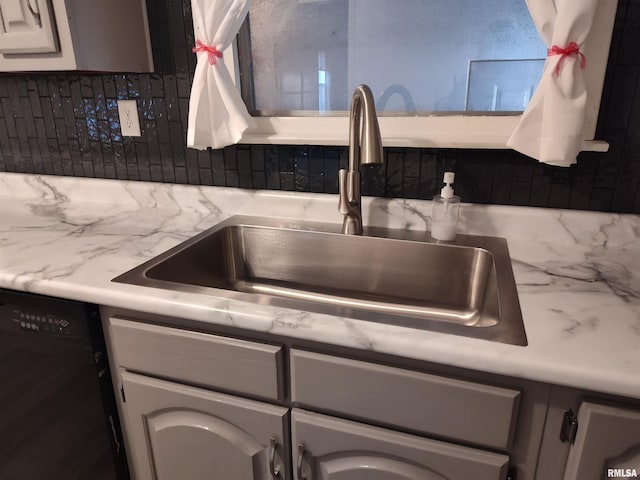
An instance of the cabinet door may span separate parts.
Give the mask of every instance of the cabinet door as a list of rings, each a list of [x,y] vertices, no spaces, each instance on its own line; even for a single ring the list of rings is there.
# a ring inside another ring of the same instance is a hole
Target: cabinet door
[[[506,476],[509,460],[506,456],[419,437],[297,409],[292,410],[292,439],[295,480],[469,480],[503,480]]]
[[[575,441],[570,450],[564,480],[600,480],[604,478],[627,477],[635,477],[640,476],[640,410],[627,409],[587,402],[583,402],[580,408],[578,416],[578,429]]]
[[[49,0],[0,0],[0,18],[2,22],[0,26],[0,52],[13,54],[30,53],[45,53],[56,52],[58,48]]]
[[[289,456],[283,447],[284,434],[287,420],[287,409],[228,395],[221,394],[129,373],[123,371],[122,378],[125,399],[124,403],[127,444],[134,477],[140,480],[154,479],[163,480],[186,480],[217,479],[259,480],[286,479],[287,469],[282,467],[288,463]]]

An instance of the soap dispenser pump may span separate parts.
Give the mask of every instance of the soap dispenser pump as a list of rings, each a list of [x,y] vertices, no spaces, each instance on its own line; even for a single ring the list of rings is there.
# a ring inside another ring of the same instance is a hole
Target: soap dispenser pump
[[[445,241],[450,241],[454,240],[456,236],[460,205],[460,197],[454,195],[454,191],[452,185],[454,182],[455,176],[454,172],[445,172],[443,181],[445,185],[441,190],[440,195],[434,195],[433,200],[432,226],[431,235],[434,240]]]

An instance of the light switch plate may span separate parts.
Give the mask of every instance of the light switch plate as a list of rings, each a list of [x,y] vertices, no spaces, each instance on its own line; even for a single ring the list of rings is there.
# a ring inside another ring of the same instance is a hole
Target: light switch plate
[[[140,137],[141,133],[136,100],[118,100],[118,111],[120,122],[122,136]]]

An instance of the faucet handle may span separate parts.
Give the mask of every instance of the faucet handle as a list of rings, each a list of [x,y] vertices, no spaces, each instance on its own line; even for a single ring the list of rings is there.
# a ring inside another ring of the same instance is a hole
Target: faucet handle
[[[342,234],[360,235],[363,233],[359,196],[359,187],[360,179],[359,172],[351,172],[344,169],[339,169],[339,201],[338,210],[344,216],[343,221]]]
[[[347,181],[348,173],[346,169],[340,169],[338,173],[339,173],[339,201],[338,210],[342,215],[346,215],[350,212],[350,208],[348,192],[348,188]]]

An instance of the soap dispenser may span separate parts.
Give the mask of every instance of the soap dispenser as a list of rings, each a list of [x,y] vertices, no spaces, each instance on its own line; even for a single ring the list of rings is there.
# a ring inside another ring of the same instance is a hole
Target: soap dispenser
[[[460,207],[460,197],[454,195],[454,191],[451,185],[454,183],[455,174],[452,172],[444,172],[444,181],[445,185],[441,190],[441,194],[433,196],[433,202],[432,225],[431,235],[434,240],[445,241],[450,241],[455,240]]]

